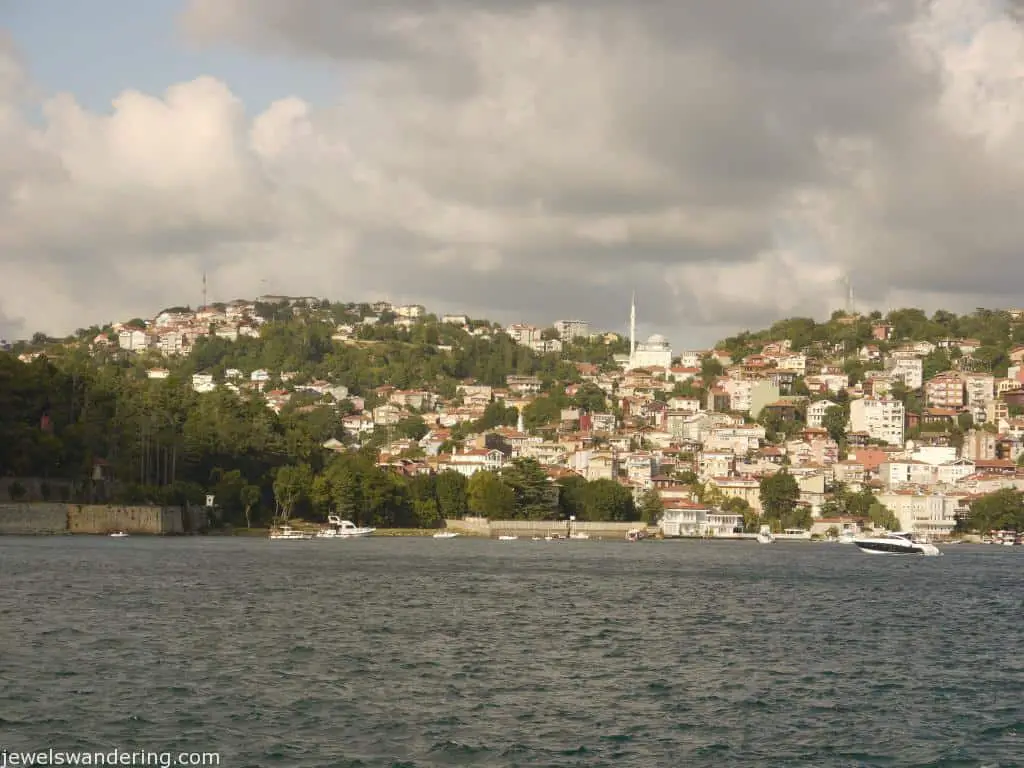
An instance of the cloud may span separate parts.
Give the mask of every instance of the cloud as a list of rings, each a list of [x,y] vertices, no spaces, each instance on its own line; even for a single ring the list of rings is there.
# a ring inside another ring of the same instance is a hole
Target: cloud
[[[209,77],[171,85],[164,94],[123,93],[106,114],[90,113],[65,93],[26,105],[28,75],[9,47],[0,49],[0,281],[11,288],[4,307],[32,328],[56,331],[197,299],[204,269],[218,299],[267,291],[420,301],[440,311],[464,310],[499,319],[543,322],[579,315],[600,326],[622,328],[630,292],[637,290],[644,329],[663,332],[679,346],[706,343],[718,334],[793,314],[823,315],[842,303],[841,276],[851,274],[861,303],[883,309],[898,301],[959,309],[1020,303],[1011,290],[1024,279],[1022,140],[1024,33],[1008,6],[974,0],[797,0],[656,2],[459,0],[297,0],[284,6],[275,0],[189,0],[181,27],[192,42],[321,60],[345,73],[336,103],[312,105],[286,94],[261,114],[249,115],[226,84]]]

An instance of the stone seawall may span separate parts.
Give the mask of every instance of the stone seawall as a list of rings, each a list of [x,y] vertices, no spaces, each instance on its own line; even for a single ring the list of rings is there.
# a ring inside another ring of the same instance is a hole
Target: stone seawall
[[[46,535],[67,533],[68,521],[67,510],[69,505],[50,503],[21,503],[0,504],[0,535]]]
[[[181,509],[143,506],[124,507],[101,505],[71,505],[68,514],[68,530],[72,533],[108,533],[116,531],[143,534],[179,534],[184,532]]]
[[[584,534],[592,538],[606,538],[617,539],[624,538],[629,530],[637,528],[646,529],[644,523],[634,522],[573,522],[571,530],[569,521],[489,520],[482,518],[466,518],[462,519],[445,519],[445,525],[447,529],[467,535],[487,537],[495,537],[503,535],[534,536]]]
[[[0,535],[40,535],[69,533],[86,534],[104,534],[116,531],[139,534],[179,534],[185,532],[182,508],[171,507],[84,505],[45,503],[28,503],[24,504],[0,504]]]

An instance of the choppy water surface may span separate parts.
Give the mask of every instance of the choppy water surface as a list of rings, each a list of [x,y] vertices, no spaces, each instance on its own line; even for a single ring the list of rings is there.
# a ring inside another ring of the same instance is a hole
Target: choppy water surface
[[[646,542],[505,542],[417,539],[287,542],[222,538],[0,538],[0,749],[220,751],[223,766],[1024,766],[1024,550],[993,547],[950,547],[942,559],[871,558],[843,545]]]

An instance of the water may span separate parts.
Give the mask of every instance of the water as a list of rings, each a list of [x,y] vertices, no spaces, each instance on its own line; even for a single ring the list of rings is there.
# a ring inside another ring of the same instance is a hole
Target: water
[[[0,538],[0,749],[219,751],[222,766],[927,766],[1024,766],[1024,642],[1022,636],[1024,550],[995,547],[949,547],[944,558],[871,558],[843,545],[646,542],[556,542],[405,539],[287,542],[224,538],[6,538]]]

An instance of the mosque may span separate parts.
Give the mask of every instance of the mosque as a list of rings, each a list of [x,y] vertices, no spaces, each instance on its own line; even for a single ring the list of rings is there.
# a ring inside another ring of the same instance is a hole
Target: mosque
[[[672,351],[670,343],[661,334],[653,334],[644,342],[636,342],[636,307],[634,294],[632,299],[630,317],[630,352],[626,370],[641,368],[661,367],[667,369],[671,367],[672,357]]]

